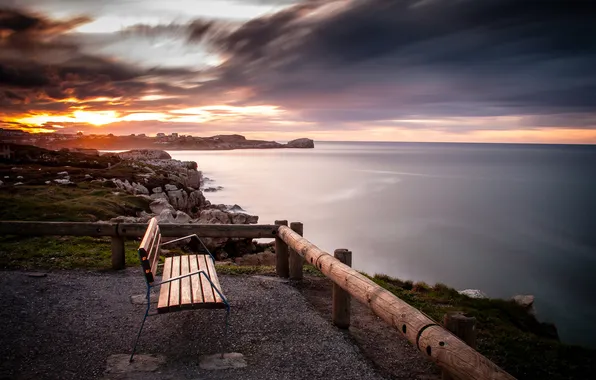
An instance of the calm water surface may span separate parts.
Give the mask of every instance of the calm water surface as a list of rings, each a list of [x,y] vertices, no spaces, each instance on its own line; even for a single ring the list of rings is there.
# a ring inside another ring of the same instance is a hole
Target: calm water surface
[[[271,223],[278,218],[304,222],[305,237],[330,253],[337,248],[349,248],[354,252],[353,267],[369,273],[383,273],[401,278],[431,283],[442,282],[459,289],[472,288],[482,290],[490,296],[507,298],[517,294],[534,294],[540,319],[555,322],[564,341],[596,346],[596,305],[595,301],[596,273],[596,147],[579,146],[385,143],[319,143],[311,150],[170,151],[175,159],[197,161],[201,170],[225,190],[205,194],[212,203],[238,204],[251,213],[259,215],[261,223]]]

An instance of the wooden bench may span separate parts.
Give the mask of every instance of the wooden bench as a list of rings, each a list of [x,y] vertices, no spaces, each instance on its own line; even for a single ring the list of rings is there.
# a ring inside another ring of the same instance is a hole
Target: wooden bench
[[[213,257],[197,235],[190,235],[162,243],[160,230],[156,218],[152,218],[149,222],[147,229],[138,250],[140,260],[147,286],[147,305],[146,312],[134,345],[130,360],[132,361],[145,320],[149,316],[151,289],[159,287],[159,292],[157,310],[159,314],[189,309],[226,309],[226,331],[230,307],[222,291],[215,269]],[[161,250],[161,246],[184,240],[189,238],[196,238],[199,243],[199,254],[184,255],[165,258],[161,282],[156,282],[157,272]]]

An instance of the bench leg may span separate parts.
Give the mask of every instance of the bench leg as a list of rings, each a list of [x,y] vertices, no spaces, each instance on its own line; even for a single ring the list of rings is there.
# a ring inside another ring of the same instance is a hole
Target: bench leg
[[[150,287],[148,287],[147,292],[147,306],[145,314],[136,338],[135,341],[129,362],[133,361],[134,356],[138,342],[141,335],[144,324],[149,314],[150,306]]]
[[[229,325],[230,307],[231,306],[227,305],[226,310],[225,322],[224,337],[222,344],[222,351],[221,356],[222,360],[224,358],[224,354],[229,345],[228,336]]]

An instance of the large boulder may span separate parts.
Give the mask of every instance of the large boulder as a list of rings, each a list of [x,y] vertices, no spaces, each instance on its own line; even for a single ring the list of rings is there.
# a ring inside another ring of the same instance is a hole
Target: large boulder
[[[314,142],[312,139],[304,138],[299,138],[301,139],[296,139],[288,142],[286,145],[287,148],[314,148]]]
[[[169,191],[167,192],[168,196],[169,202],[175,209],[182,210],[188,210],[188,195],[185,190],[180,189],[179,190]]]
[[[207,209],[201,211],[198,219],[194,222],[201,224],[230,224],[231,222],[229,214],[224,211],[217,209]]]
[[[187,214],[181,211],[174,211],[165,209],[156,217],[159,223],[168,223],[183,224],[191,222],[191,217]]]
[[[535,297],[532,295],[517,295],[513,297],[512,296],[512,300],[523,308],[530,314],[535,315],[536,313],[534,306]]]
[[[146,187],[141,184],[137,183],[133,183],[132,185],[134,194],[140,194],[149,195],[149,191]]]
[[[230,213],[229,215],[232,222],[232,224],[254,224],[258,223],[258,216],[251,215],[244,213]]]
[[[156,199],[152,202],[150,203],[149,207],[152,213],[157,214],[161,214],[164,210],[175,211],[171,204],[166,200],[168,199],[159,198],[161,199]],[[165,196],[166,195],[162,193],[162,195],[164,195]]]
[[[166,152],[162,150],[139,149],[141,150],[132,150],[116,154],[117,156],[123,159],[141,160],[164,159],[171,159],[171,156]]]
[[[207,202],[202,192],[198,190],[197,190],[190,192],[188,199],[188,209],[193,213],[195,213],[199,210],[203,208],[207,205]]]

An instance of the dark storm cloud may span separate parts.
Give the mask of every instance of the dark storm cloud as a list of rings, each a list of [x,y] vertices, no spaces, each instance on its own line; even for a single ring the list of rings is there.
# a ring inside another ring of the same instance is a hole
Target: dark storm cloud
[[[270,102],[303,109],[303,116],[316,120],[373,120],[420,115],[474,115],[541,114],[571,112],[592,112],[596,107],[596,97],[590,96],[596,85],[596,5],[592,1],[444,0],[425,1],[403,0],[352,1],[334,8],[331,2],[307,2],[284,10],[274,15],[252,20],[212,43],[230,58],[222,68],[220,81],[210,84],[215,88],[250,86],[256,92],[252,102]]]
[[[80,17],[64,21],[57,21],[41,16],[11,9],[0,9],[0,103],[3,113],[42,111],[67,111],[69,106],[59,101],[71,98],[75,98],[83,101],[100,97],[110,98],[135,99],[146,90],[159,85],[160,81],[177,80],[192,77],[195,73],[185,68],[164,68],[142,69],[111,59],[82,53],[79,45],[86,43],[84,38],[66,38],[65,33],[89,19]],[[100,102],[89,108],[98,108],[106,103]],[[63,55],[65,46],[69,46],[67,53]]]

